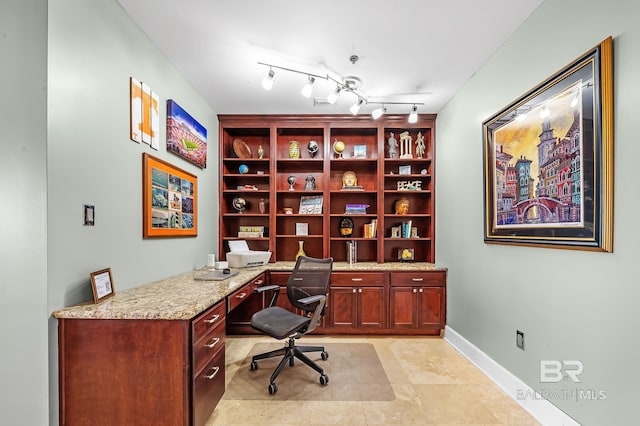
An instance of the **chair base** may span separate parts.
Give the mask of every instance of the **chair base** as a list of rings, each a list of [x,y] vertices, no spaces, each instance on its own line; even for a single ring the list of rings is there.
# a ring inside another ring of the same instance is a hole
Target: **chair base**
[[[275,382],[278,376],[287,364],[293,367],[295,358],[297,358],[320,374],[320,383],[324,385],[328,383],[328,377],[320,366],[304,354],[308,352],[321,352],[321,356],[323,360],[328,359],[328,355],[323,346],[295,346],[295,338],[289,338],[288,343],[282,348],[253,356],[250,368],[253,370],[257,369],[257,361],[269,358],[282,356],[282,359],[270,377],[269,390],[270,394],[276,393],[277,389]]]

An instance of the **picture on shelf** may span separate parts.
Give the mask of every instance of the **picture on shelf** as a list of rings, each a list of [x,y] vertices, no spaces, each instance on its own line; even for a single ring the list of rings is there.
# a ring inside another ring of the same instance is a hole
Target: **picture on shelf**
[[[355,145],[354,148],[354,154],[353,158],[356,159],[366,159],[367,157],[366,151],[367,147],[366,145]]]
[[[399,166],[399,169],[398,174],[403,175],[410,175],[411,173],[411,166],[409,165],[405,165],[407,166]]]
[[[307,223],[296,223],[295,226],[295,234],[298,236],[304,236],[309,235],[309,224]]]
[[[323,196],[301,196],[299,210],[298,214],[322,214]]]
[[[398,260],[407,262],[408,261],[413,261],[414,259],[414,249],[410,248],[403,248],[398,250]]]

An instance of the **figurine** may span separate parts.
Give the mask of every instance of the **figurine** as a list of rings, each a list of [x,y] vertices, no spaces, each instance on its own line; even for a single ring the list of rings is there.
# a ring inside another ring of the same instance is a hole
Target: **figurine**
[[[388,141],[388,148],[389,158],[397,158],[397,150],[398,144],[393,132],[391,132]]]
[[[305,190],[317,190],[315,178],[312,176],[310,175],[306,177],[305,182]]]
[[[416,142],[416,152],[417,158],[423,158],[424,152],[425,154],[426,147],[423,135],[419,131],[415,144]]]
[[[263,159],[264,151],[262,146],[260,145],[259,145],[257,153],[258,153],[258,157],[259,159]]]
[[[395,214],[402,215],[407,215],[409,212],[409,207],[410,203],[408,199],[404,197],[402,197],[395,202]]]
[[[363,187],[358,185],[357,184],[357,177],[355,172],[350,170],[349,171],[345,171],[343,174],[342,181],[342,189],[363,189]]]

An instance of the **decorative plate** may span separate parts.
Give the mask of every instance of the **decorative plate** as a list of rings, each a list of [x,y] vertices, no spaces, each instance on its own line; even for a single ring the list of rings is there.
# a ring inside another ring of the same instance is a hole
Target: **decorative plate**
[[[252,156],[251,148],[244,141],[240,139],[235,139],[233,142],[233,148],[234,152],[238,158],[251,158]]]

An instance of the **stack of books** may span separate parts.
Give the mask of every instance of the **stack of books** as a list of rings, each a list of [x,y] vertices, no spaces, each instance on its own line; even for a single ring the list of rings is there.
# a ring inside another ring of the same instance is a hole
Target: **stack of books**
[[[345,214],[365,214],[367,213],[366,209],[371,205],[367,204],[346,204],[345,209]]]
[[[263,238],[265,231],[265,226],[239,226],[238,237],[241,238]]]

